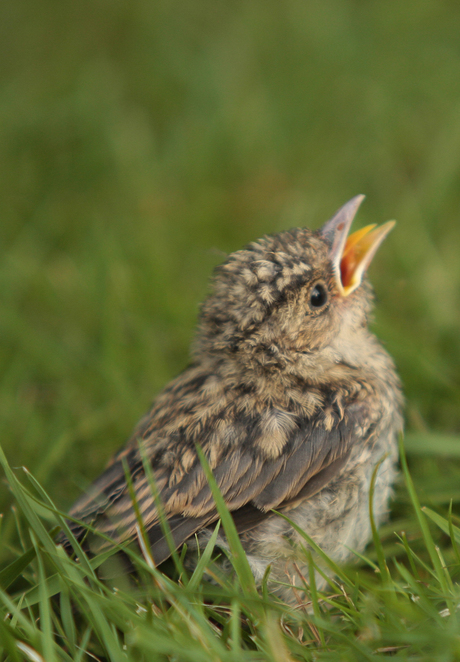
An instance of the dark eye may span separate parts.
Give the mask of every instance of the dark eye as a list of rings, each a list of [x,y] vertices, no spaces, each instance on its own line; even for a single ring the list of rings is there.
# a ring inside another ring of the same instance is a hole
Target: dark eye
[[[318,309],[323,307],[327,303],[328,299],[328,294],[326,289],[324,285],[317,283],[313,288],[310,294],[310,306],[314,309]]]

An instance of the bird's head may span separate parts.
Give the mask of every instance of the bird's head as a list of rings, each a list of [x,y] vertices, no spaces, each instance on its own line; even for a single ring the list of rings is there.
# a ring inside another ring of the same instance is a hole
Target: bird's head
[[[365,278],[366,271],[379,246],[394,225],[393,220],[379,227],[370,225],[349,235],[349,229],[364,196],[356,196],[342,207],[323,227],[314,232],[304,228],[298,228],[263,238],[232,254],[216,270],[213,283],[213,292],[202,306],[199,331],[195,351],[196,355],[230,356],[248,367],[273,373],[280,370],[302,375],[325,370],[327,365],[341,362],[354,363],[354,354],[359,355],[363,334],[367,334],[367,320],[372,298],[372,291]]]

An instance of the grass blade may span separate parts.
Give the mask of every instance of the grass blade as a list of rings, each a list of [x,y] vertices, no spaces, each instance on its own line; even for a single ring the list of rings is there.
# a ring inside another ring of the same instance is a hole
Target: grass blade
[[[0,572],[0,585],[4,590],[13,583],[23,572],[35,557],[36,555],[36,551],[34,547],[32,547]]]
[[[241,584],[243,590],[254,597],[258,597],[255,581],[248,561],[237,531],[232,517],[227,507],[207,461],[202,450],[197,446],[196,450],[202,465],[216,505],[229,546],[232,558],[232,562]]]
[[[445,595],[448,596],[448,586],[445,575],[445,569],[443,568],[440,560],[424,514],[422,511],[408,467],[404,447],[403,436],[400,434],[399,446],[401,463],[406,482],[406,484],[422,533],[431,561],[435,570],[436,576]]]

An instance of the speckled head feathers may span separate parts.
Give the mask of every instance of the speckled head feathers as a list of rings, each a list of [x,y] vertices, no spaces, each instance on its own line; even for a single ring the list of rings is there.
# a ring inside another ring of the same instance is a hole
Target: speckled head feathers
[[[338,334],[358,332],[366,323],[372,300],[372,290],[364,281],[365,271],[382,240],[393,226],[392,222],[374,230],[375,226],[369,226],[349,235],[350,226],[364,196],[356,196],[342,207],[321,229],[314,231],[304,228],[296,228],[271,236],[265,236],[230,255],[225,262],[215,269],[212,293],[202,305],[198,335],[194,347],[194,356],[243,355],[247,366],[251,360],[248,352],[265,366],[276,364],[282,368],[299,361],[299,354],[310,354],[330,345]]]
[[[318,277],[324,276],[327,270],[332,278],[332,267],[328,254],[328,244],[318,234],[302,227],[271,236],[265,236],[233,254],[221,265],[215,271],[213,294],[204,304],[202,310],[202,318],[217,325],[230,324],[236,330],[247,332],[262,322],[271,309],[285,299],[288,293],[299,289]]]

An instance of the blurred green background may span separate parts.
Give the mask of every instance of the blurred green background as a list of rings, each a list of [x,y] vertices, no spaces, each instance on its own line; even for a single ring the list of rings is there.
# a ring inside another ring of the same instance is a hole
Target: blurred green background
[[[460,5],[455,1],[270,0],[175,2],[171,0],[92,1],[18,0],[0,5],[0,389],[1,442],[13,466],[25,465],[41,480],[60,507],[65,508],[123,442],[160,388],[185,366],[199,302],[205,294],[211,270],[228,253],[263,234],[298,225],[318,227],[343,203],[359,192],[367,195],[356,226],[396,218],[399,222],[372,265],[370,275],[378,296],[375,329],[396,359],[406,390],[408,429],[457,433],[460,429],[460,222]],[[421,460],[414,468],[420,478],[430,467]],[[10,498],[2,488],[0,502],[4,507]]]

